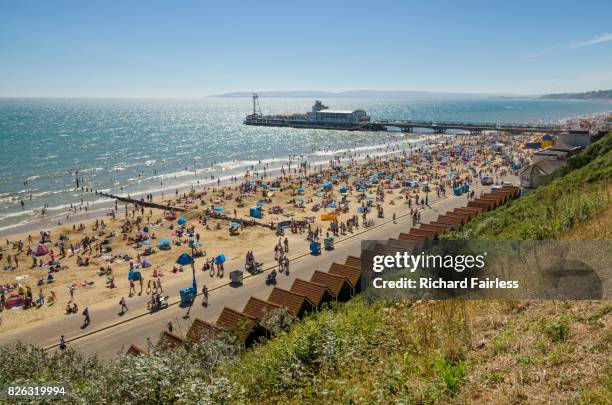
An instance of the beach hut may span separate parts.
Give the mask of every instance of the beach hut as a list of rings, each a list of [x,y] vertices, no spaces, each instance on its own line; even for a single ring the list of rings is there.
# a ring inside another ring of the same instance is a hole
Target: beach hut
[[[312,276],[310,281],[319,284],[326,285],[337,301],[347,301],[351,296],[351,288],[350,284],[347,279],[341,276],[331,274],[324,272],[319,271],[315,271]]]
[[[276,309],[281,308],[281,306],[272,302],[259,299],[251,296],[249,300],[243,310],[244,314],[258,320],[260,322],[263,320],[267,312]]]
[[[341,276],[347,279],[351,285],[353,294],[359,293],[361,290],[361,269],[357,267],[353,267],[345,264],[333,263],[330,267],[328,271],[331,274]]]
[[[324,303],[333,301],[334,297],[333,295],[327,286],[322,284],[311,282],[297,278],[294,282],[290,289],[291,292],[305,296],[312,302],[316,309],[320,309]]]
[[[269,301],[282,307],[286,307],[289,313],[296,317],[300,318],[309,313],[314,312],[315,306],[306,296],[276,287],[271,292],[268,298]]]
[[[194,342],[198,342],[203,339],[215,336],[216,334],[220,332],[220,329],[214,325],[198,318],[196,318],[188,331],[186,336],[190,341]]]
[[[260,326],[257,319],[235,310],[225,307],[219,317],[215,325],[215,326],[224,331],[233,332],[244,343],[246,347],[249,347],[260,338],[266,336],[266,332],[264,328]]]
[[[173,348],[178,346],[184,343],[185,339],[173,333],[168,331],[164,331],[161,336],[157,344],[157,349],[161,350]]]
[[[133,356],[148,355],[148,352],[145,350],[133,344],[132,344],[127,351],[126,354]]]

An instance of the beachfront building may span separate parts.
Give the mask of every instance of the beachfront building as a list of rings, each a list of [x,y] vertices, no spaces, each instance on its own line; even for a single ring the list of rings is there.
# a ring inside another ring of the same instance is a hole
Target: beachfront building
[[[315,122],[337,124],[355,124],[369,122],[370,118],[365,111],[361,109],[349,110],[332,110],[317,100],[313,106],[311,111],[307,113],[307,117],[308,121]]]
[[[521,191],[524,193],[546,184],[550,182],[560,174],[560,169],[566,164],[566,160],[560,160],[547,158],[543,158],[519,171]]]

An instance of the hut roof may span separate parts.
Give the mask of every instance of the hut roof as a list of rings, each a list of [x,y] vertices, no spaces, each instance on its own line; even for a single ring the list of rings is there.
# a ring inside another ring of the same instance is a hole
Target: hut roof
[[[170,348],[175,347],[183,343],[185,339],[173,333],[168,331],[164,331],[161,335],[156,347],[163,348]]]
[[[251,296],[249,300],[243,309],[243,313],[247,315],[260,321],[264,318],[265,314],[270,310],[280,308],[280,306],[272,302],[262,300]]]
[[[276,287],[271,292],[268,300],[276,304],[287,308],[290,313],[295,316],[300,316],[306,306],[306,310],[314,308],[313,302],[309,300],[306,296]]]
[[[190,328],[187,333],[187,338],[194,342],[197,342],[208,336],[212,336],[218,333],[220,329],[214,325],[208,322],[202,320],[197,317],[193,322]]]
[[[345,285],[350,287],[350,283],[348,281],[345,277],[340,276],[319,271],[315,271],[311,277],[311,281],[317,283],[322,284],[327,286],[336,299],[340,293]]]
[[[361,258],[359,257],[351,256],[349,255],[345,261],[345,264],[351,266],[361,269]]]
[[[298,278],[294,280],[293,284],[290,289],[292,293],[293,292],[305,296],[317,307],[321,305],[325,298],[326,293],[333,298],[333,295],[326,285],[304,280]]]
[[[148,352],[141,348],[133,344],[132,343],[126,353],[133,356],[146,355],[148,355]]]
[[[257,325],[257,320],[241,312],[225,307],[219,317],[215,325],[221,329],[227,331],[234,331],[241,340],[246,341],[253,330]]]
[[[354,289],[360,282],[361,276],[361,272],[360,268],[350,266],[337,263],[333,263],[328,270],[330,274],[338,275],[346,278],[350,283]]]

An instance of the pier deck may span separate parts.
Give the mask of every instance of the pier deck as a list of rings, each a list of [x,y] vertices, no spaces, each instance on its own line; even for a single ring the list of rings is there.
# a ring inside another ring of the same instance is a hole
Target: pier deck
[[[484,123],[462,122],[438,121],[406,120],[394,120],[386,119],[365,123],[348,125],[316,122],[311,122],[304,120],[299,120],[281,119],[269,117],[257,117],[255,118],[250,118],[244,121],[244,125],[303,128],[360,131],[381,131],[390,128],[398,128],[405,132],[412,132],[416,129],[425,129],[434,131],[436,133],[446,133],[448,130],[469,132],[471,134],[477,134],[487,131],[500,131],[519,134],[529,132],[543,132],[555,134],[560,133],[566,129],[560,125],[548,125],[527,123],[523,124],[517,123]]]

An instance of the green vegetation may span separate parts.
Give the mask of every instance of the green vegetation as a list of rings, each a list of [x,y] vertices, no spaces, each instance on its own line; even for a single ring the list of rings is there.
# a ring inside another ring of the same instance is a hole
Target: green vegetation
[[[587,222],[604,212],[610,205],[610,190],[612,186],[612,133],[608,133],[602,139],[586,148],[576,156],[570,159],[563,175],[544,187],[540,187],[517,200],[511,202],[493,211],[480,215],[461,229],[445,236],[449,239],[525,240],[556,239],[579,224]]]
[[[275,329],[275,338],[245,351],[235,337],[227,334],[199,343],[137,357],[122,355],[108,363],[71,351],[51,353],[22,345],[0,348],[0,384],[60,382],[70,385],[71,395],[66,403],[124,403],[129,404],[178,403],[416,403],[505,403],[527,401],[535,402],[606,404],[612,399],[611,306],[603,302],[502,302],[460,301],[368,302],[358,296],[349,303],[336,305],[298,322],[279,314],[266,320],[267,327]],[[465,229],[453,234],[454,238],[522,239],[558,237],[579,224],[585,225],[609,205],[608,191],[612,174],[612,134],[608,135],[573,159],[563,177],[491,213],[477,217]]]

